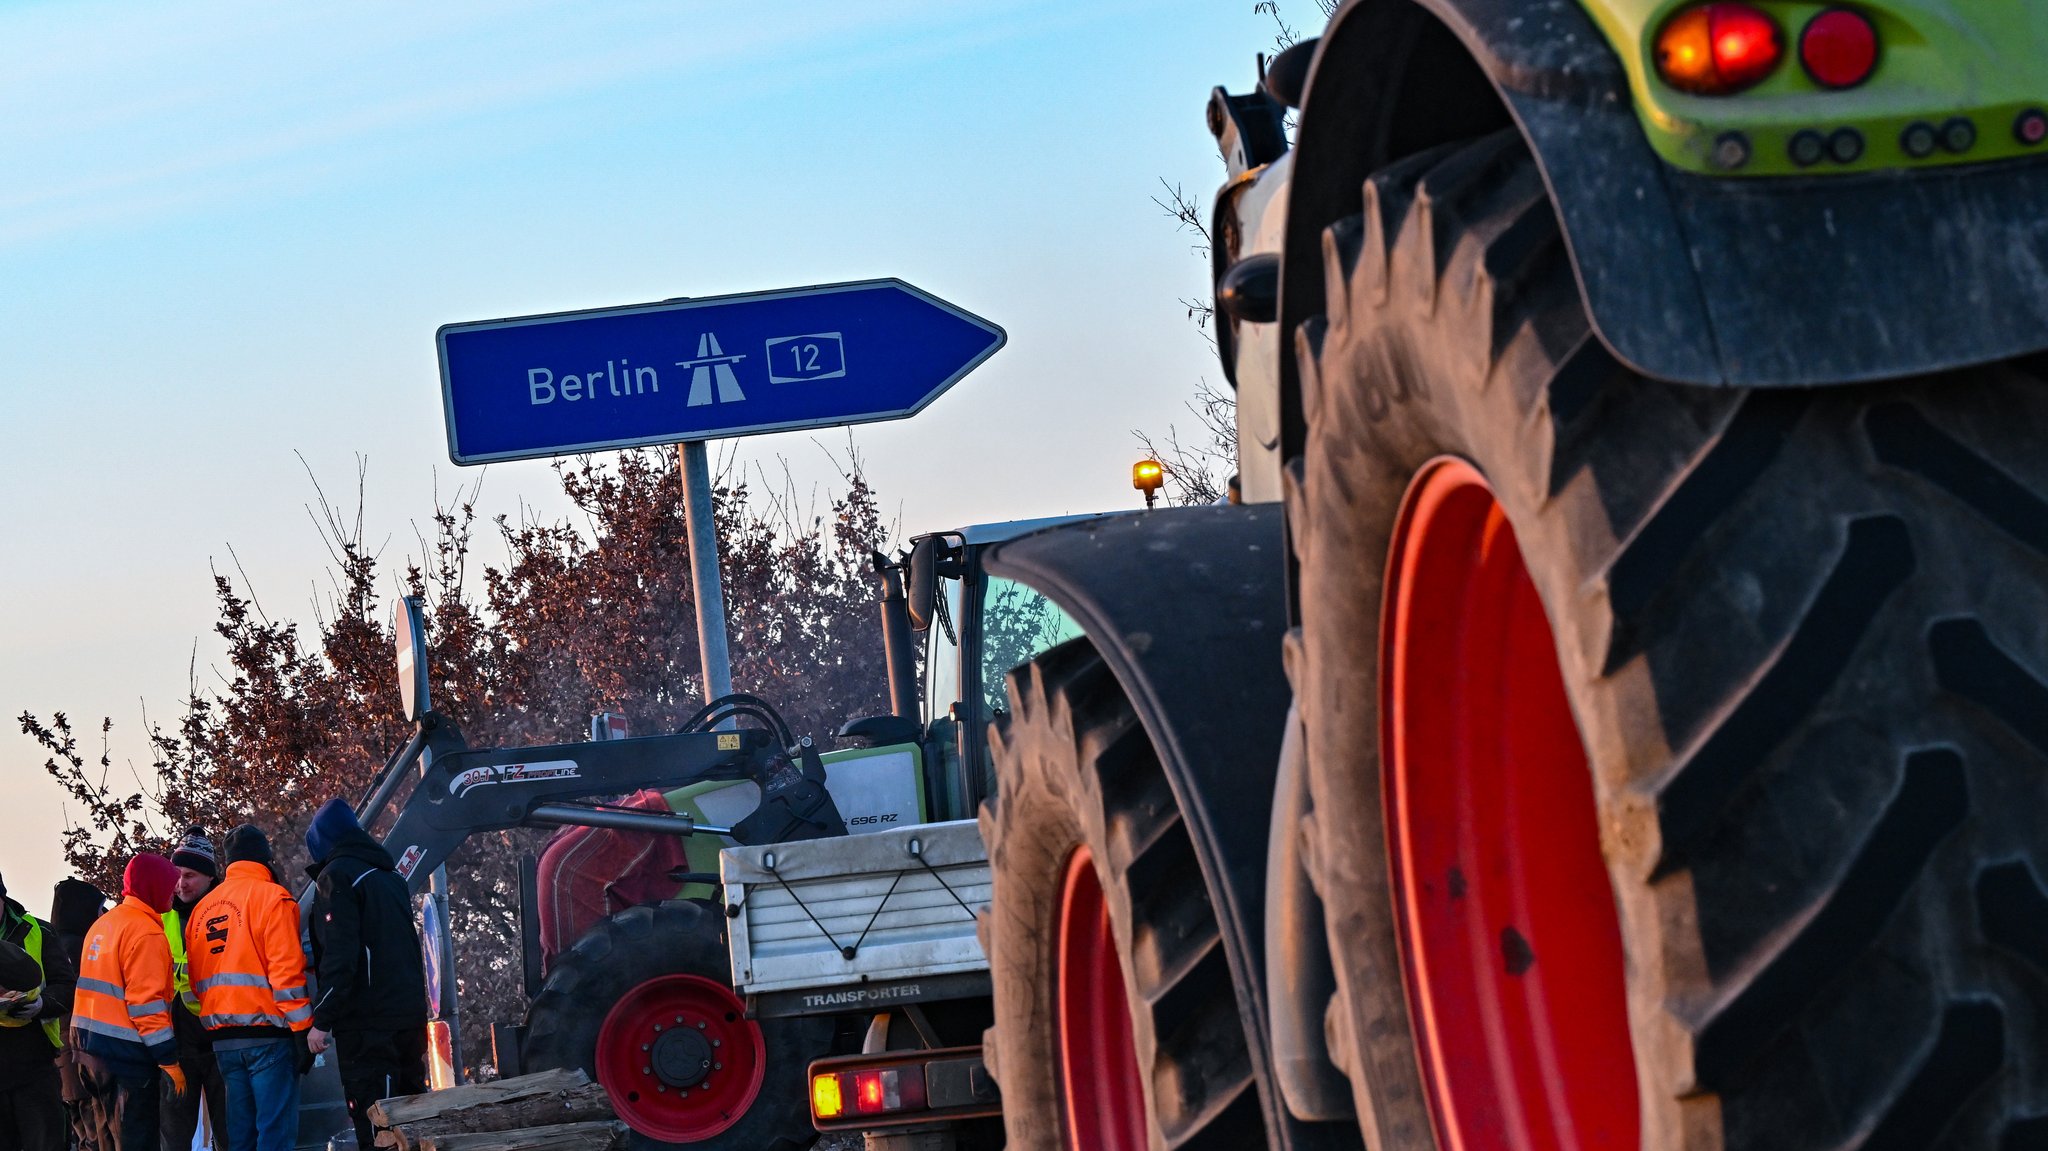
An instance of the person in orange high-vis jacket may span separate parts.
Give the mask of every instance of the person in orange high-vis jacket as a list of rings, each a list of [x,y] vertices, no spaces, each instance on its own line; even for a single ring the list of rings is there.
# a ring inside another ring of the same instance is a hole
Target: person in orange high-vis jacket
[[[296,1140],[301,1055],[312,1016],[296,900],[272,878],[269,842],[257,828],[244,824],[229,833],[224,844],[228,864],[222,881],[198,903],[185,924],[189,980],[200,1001],[199,1017],[208,1034],[227,1091],[227,1151],[290,1151]]]
[[[70,1023],[72,1040],[83,1072],[94,1080],[98,1090],[115,1098],[118,1151],[153,1151],[158,1145],[160,1075],[180,1094],[186,1087],[178,1064],[169,1008],[173,991],[172,962],[161,918],[170,905],[178,873],[167,858],[141,853],[129,862],[124,873],[123,900],[94,923],[85,940]]]

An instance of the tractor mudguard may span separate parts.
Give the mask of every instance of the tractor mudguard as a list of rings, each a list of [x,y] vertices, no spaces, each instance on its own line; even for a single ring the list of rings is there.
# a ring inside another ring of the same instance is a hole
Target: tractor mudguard
[[[1295,197],[1331,194],[1301,187],[1315,149],[1350,149],[1386,156],[1388,140],[1431,134],[1415,120],[1434,114],[1427,100],[1402,100],[1399,88],[1420,83],[1404,72],[1377,86],[1360,69],[1387,69],[1389,44],[1413,35],[1414,8],[1424,9],[1453,34],[1504,101],[1535,154],[1560,216],[1581,291],[1598,337],[1625,363],[1651,376],[1689,384],[1770,387],[1845,383],[1934,372],[2048,349],[2048,223],[2037,207],[2048,200],[2048,163],[2032,158],[1964,166],[1783,178],[1721,177],[1686,172],[1660,158],[1645,135],[1622,62],[1584,8],[1572,0],[1348,0],[1332,18],[1312,65],[1299,136]],[[1283,321],[1314,313],[1287,305],[1284,292],[1306,288],[1290,277],[1283,290]]]
[[[1278,1095],[1267,1032],[1264,921],[1268,836],[1274,781],[1290,696],[1279,653],[1286,622],[1283,539],[1277,504],[1173,509],[1086,521],[996,544],[983,557],[987,572],[1018,581],[1046,596],[1078,623],[1121,684],[1158,754],[1190,833],[1217,915],[1270,1138],[1277,1149],[1320,1146],[1319,1138],[1292,1116]]]

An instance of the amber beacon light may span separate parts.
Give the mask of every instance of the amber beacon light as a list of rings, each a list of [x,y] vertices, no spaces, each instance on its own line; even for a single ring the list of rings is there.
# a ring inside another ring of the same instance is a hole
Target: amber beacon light
[[[1777,22],[1762,10],[1745,3],[1715,2],[1693,5],[1674,14],[1662,27],[1656,39],[1656,63],[1660,76],[1675,89],[1697,95],[1724,96],[1747,89],[1769,76],[1784,56],[1784,36]]]
[[[1163,465],[1155,459],[1143,459],[1133,465],[1132,474],[1133,487],[1144,493],[1147,507],[1153,507],[1157,492],[1163,484]]]

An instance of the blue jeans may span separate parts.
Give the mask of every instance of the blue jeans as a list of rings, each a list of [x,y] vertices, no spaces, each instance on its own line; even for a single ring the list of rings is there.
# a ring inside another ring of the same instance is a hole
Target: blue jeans
[[[299,1087],[292,1042],[282,1039],[254,1046],[215,1051],[215,1058],[226,1087],[228,1128],[224,1135],[226,1151],[292,1151],[297,1138]]]

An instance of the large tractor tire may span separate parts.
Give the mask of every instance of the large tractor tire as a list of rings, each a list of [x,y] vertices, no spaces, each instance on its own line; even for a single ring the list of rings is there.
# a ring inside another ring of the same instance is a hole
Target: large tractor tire
[[[522,1053],[527,1069],[580,1068],[605,1087],[620,1118],[632,1126],[635,1149],[682,1147],[728,1151],[797,1151],[814,1141],[807,1091],[808,1064],[831,1051],[832,1025],[825,1019],[748,1020],[732,984],[721,915],[701,902],[678,902],[630,908],[599,923],[556,959],[529,1009]]]
[[[1236,1151],[1265,1145],[1265,1134],[1243,1030],[1215,913],[1189,834],[1152,744],[1111,671],[1084,638],[1058,646],[1010,675],[1010,714],[995,726],[998,791],[979,816],[992,863],[993,896],[981,926],[994,984],[995,1025],[988,1035],[987,1055],[1002,1090],[1009,1151],[1146,1151],[1164,1147]]]
[[[2048,884],[2048,381],[2016,364],[1809,392],[1690,388],[1642,378],[1614,360],[1590,331],[1544,184],[1523,142],[1506,132],[1403,160],[1366,182],[1363,211],[1323,233],[1328,312],[1297,333],[1307,437],[1286,493],[1301,615],[1287,658],[1306,732],[1312,804],[1302,834],[1340,984],[1327,1019],[1333,1057],[1348,1074],[1369,1147],[1757,1150],[2048,1147]]]

